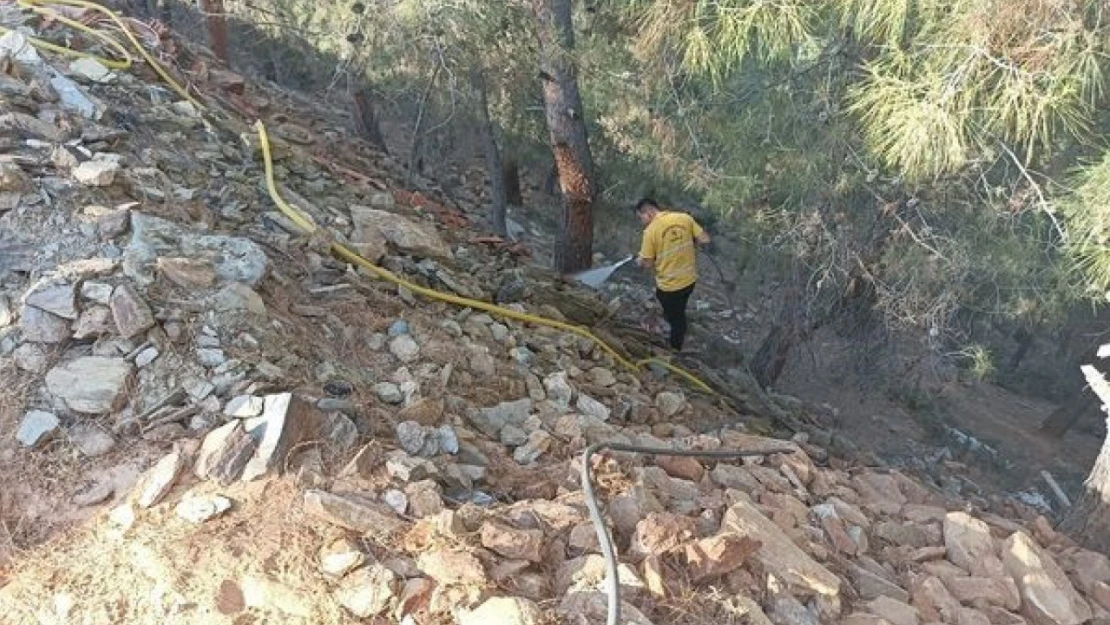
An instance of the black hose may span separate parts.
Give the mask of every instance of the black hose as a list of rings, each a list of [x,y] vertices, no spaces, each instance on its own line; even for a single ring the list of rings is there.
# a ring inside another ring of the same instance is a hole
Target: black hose
[[[666,456],[681,456],[702,457],[716,459],[731,459],[742,457],[768,455],[778,453],[794,453],[798,448],[787,448],[756,450],[680,450],[669,448],[649,447],[606,442],[592,444],[583,452],[583,465],[581,473],[582,487],[591,520],[595,527],[603,556],[606,561],[606,568],[609,585],[607,589],[608,601],[606,625],[620,625],[621,605],[618,563],[613,544],[605,525],[593,486],[591,471],[591,459],[594,454],[604,450]]]

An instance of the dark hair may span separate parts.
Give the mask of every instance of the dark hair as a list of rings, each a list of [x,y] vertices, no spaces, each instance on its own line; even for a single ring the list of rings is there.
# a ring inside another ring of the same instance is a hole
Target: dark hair
[[[654,207],[658,209],[659,205],[654,199],[645,197],[640,200],[634,207],[634,212],[638,214],[643,210],[648,207]]]

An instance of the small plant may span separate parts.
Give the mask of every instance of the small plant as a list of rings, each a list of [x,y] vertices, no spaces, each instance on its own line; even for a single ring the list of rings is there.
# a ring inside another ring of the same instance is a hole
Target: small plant
[[[991,378],[994,374],[996,370],[991,352],[986,348],[981,345],[973,344],[952,354],[963,364],[963,369],[967,372],[977,381],[983,381]]]

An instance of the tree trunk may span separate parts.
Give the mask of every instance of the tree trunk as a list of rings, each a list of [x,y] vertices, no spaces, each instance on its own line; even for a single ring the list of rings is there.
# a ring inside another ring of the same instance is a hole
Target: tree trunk
[[[503,160],[501,176],[507,204],[514,206],[523,206],[523,201],[520,177],[520,165],[514,157],[510,156]]]
[[[382,132],[373,96],[369,88],[359,86],[353,93],[353,115],[356,127],[361,137],[383,153],[388,153],[388,149]]]
[[[1083,494],[1061,524],[1061,529],[1067,532],[1084,547],[1110,555],[1110,417],[1107,421],[1108,433],[1093,467],[1084,484],[1085,489]],[[1091,388],[1102,402],[1104,412],[1110,407],[1110,385],[1098,370],[1089,365],[1083,365],[1082,370]]]
[[[784,297],[780,313],[768,334],[757,349],[749,368],[757,383],[765,390],[775,383],[783,371],[788,361],[789,352],[805,332],[803,316],[801,312],[801,277],[799,272],[795,271]]]
[[[1040,431],[1046,435],[1058,438],[1062,438],[1066,433],[1083,415],[1092,410],[1096,405],[1096,399],[1087,388],[1089,383],[1083,375],[1076,375],[1068,388],[1067,393],[1068,400],[1047,417],[1041,424]],[[1078,359],[1079,366],[1097,359],[1098,344],[1086,349]]]
[[[535,19],[540,55],[540,66],[547,123],[564,205],[556,240],[554,265],[556,270],[567,274],[590,268],[592,261],[592,211],[595,189],[595,176],[573,58],[574,40],[570,0],[532,0],[532,9]]]
[[[490,209],[489,218],[491,227],[497,235],[507,236],[506,213],[506,191],[503,178],[503,166],[494,125],[489,109],[487,88],[482,71],[479,67],[472,72],[472,84],[478,98],[480,131],[490,187]]]
[[[543,190],[545,194],[552,197],[556,196],[558,189],[558,183],[559,179],[558,168],[553,162],[544,179]]]
[[[1018,343],[1018,346],[1011,358],[1008,367],[1011,372],[1016,371],[1026,356],[1033,345],[1035,336],[1033,332],[1025,328],[1019,328],[1013,336]]]
[[[1043,421],[1040,428],[1041,432],[1054,438],[1062,438],[1084,415],[1094,411],[1097,406],[1096,398],[1084,389],[1076,393],[1065,403],[1060,406]]]
[[[209,44],[215,55],[227,65],[231,64],[230,58],[229,37],[223,0],[198,0],[201,12],[204,16]]]

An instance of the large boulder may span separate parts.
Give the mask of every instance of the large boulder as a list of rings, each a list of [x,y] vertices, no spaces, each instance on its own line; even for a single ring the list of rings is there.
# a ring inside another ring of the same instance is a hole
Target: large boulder
[[[223,281],[244,283],[253,286],[261,280],[267,268],[267,257],[261,248],[250,239],[221,235],[203,234],[160,218],[136,212],[131,215],[132,238],[123,255],[123,270],[131,279],[144,286],[154,282],[159,256],[179,257],[211,260],[217,277]]]
[[[417,223],[397,214],[362,206],[351,206],[351,212],[354,229],[352,240],[356,249],[372,260],[380,258],[385,252],[381,243],[387,242],[398,250],[420,257],[438,259],[449,259],[453,257],[451,250],[441,238],[433,226]]]
[[[105,414],[117,409],[122,400],[133,370],[132,364],[121,358],[87,356],[59,364],[48,372],[45,379],[48,392],[62,399],[69,408],[77,412],[92,414]]]
[[[988,524],[963,512],[953,512],[946,515],[943,525],[944,542],[947,550],[948,560],[973,574],[981,571],[984,559],[996,557],[995,544]]]
[[[1041,548],[1031,537],[1023,532],[1017,532],[1004,542],[1002,550],[1003,561],[1007,571],[1016,581],[1022,597],[1022,612],[1035,625],[1077,625],[1092,618],[1092,612],[1089,606],[1074,588],[1065,574],[1048,553]]]
[[[761,545],[753,556],[767,572],[772,573],[790,586],[807,594],[836,596],[840,589],[840,579],[804,552],[769,519],[765,516],[751,503],[742,501],[733,506],[726,512],[722,524],[722,532],[728,532],[759,541]]]

